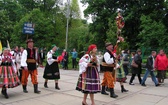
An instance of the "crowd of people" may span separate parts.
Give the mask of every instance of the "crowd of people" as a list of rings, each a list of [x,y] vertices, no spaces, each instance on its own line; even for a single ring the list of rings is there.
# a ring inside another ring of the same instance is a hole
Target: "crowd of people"
[[[77,81],[76,90],[80,91],[84,94],[83,97],[82,105],[87,105],[86,99],[89,93],[92,105],[95,105],[94,98],[94,94],[99,92],[104,95],[109,95],[110,92],[110,98],[116,98],[119,96],[115,92],[114,88],[115,86],[115,82],[119,82],[121,87],[121,93],[130,91],[125,88],[124,83],[127,83],[127,77],[129,73],[131,73],[131,77],[129,81],[129,85],[134,85],[133,81],[134,81],[136,75],[138,76],[139,84],[146,87],[145,81],[150,73],[153,82],[154,82],[155,86],[159,86],[164,83],[164,80],[166,76],[166,72],[168,65],[168,59],[162,48],[157,55],[157,51],[152,51],[150,55],[148,56],[145,67],[146,69],[144,76],[141,79],[142,69],[142,65],[141,50],[139,49],[135,52],[130,53],[129,50],[123,50],[120,54],[116,54],[117,44],[114,46],[109,42],[105,44],[106,51],[103,53],[99,51],[98,53],[96,44],[92,44],[88,47],[88,51],[80,59],[78,63],[79,69],[79,76]],[[59,48],[54,44],[52,45],[50,50],[47,53],[43,50],[38,51],[36,47],[34,47],[34,43],[32,39],[28,39],[26,43],[28,44],[26,48],[16,46],[11,52],[9,48],[4,48],[2,53],[0,57],[0,86],[2,89],[1,93],[7,100],[9,97],[7,93],[7,88],[13,88],[19,86],[21,83],[24,93],[28,93],[27,84],[29,75],[30,75],[32,83],[34,87],[34,93],[38,94],[41,92],[38,88],[38,78],[37,76],[38,72],[37,68],[37,64],[44,68],[43,79],[44,77],[44,87],[48,89],[48,80],[54,80],[55,85],[55,89],[60,90],[59,83],[60,75],[59,64],[62,64],[64,70],[68,70],[68,62],[69,54],[65,49],[59,57],[56,52]],[[71,53],[72,58],[72,68],[77,70],[77,60],[78,54],[75,48]],[[99,73],[103,73],[103,77],[102,82],[100,79]],[[157,70],[157,77],[154,72],[154,71]],[[45,65],[44,64],[45,58],[46,60]]]
[[[7,93],[7,88],[13,88],[19,86],[21,83],[23,90],[24,93],[28,93],[27,84],[29,75],[30,75],[32,84],[33,84],[34,88],[34,93],[40,94],[39,93],[42,91],[38,90],[38,76],[37,78],[38,72],[37,68],[38,66],[42,67],[45,67],[44,70],[43,78],[45,79],[44,82],[44,87],[47,88],[48,88],[48,80],[54,80],[55,82],[55,89],[61,90],[58,84],[58,80],[60,79],[59,64],[60,63],[64,64],[63,65],[63,69],[68,69],[68,52],[65,50],[63,50],[62,56],[58,56],[58,54],[56,52],[58,49],[56,45],[52,45],[51,49],[46,53],[46,48],[42,49],[39,50],[37,47],[34,47],[34,42],[32,39],[28,39],[26,42],[27,46],[26,48],[22,47],[15,46],[12,50],[9,48],[3,48],[3,51],[1,55],[0,56],[0,86],[2,89],[1,93],[2,93],[7,100],[9,97]],[[74,48],[72,52],[72,65],[73,69],[76,69],[77,67],[77,58],[78,54]],[[46,62],[44,62],[45,60],[46,58]]]
[[[119,97],[116,95],[114,91],[115,83],[116,81],[120,83],[121,89],[121,93],[130,91],[128,90],[124,87],[124,83],[128,83],[126,82],[127,78],[127,76],[130,72],[131,76],[131,77],[129,81],[129,85],[134,85],[133,81],[134,81],[136,75],[138,76],[139,84],[142,86],[146,86],[145,82],[149,74],[150,73],[152,81],[153,81],[156,87],[161,86],[159,85],[164,84],[164,80],[166,77],[166,72],[168,65],[168,59],[166,55],[163,50],[162,48],[157,55],[157,51],[151,51],[151,53],[147,58],[147,60],[144,67],[146,70],[144,75],[142,79],[141,77],[142,71],[142,60],[141,56],[142,52],[139,48],[136,52],[132,52],[130,56],[129,54],[129,50],[125,50],[120,53],[122,54],[116,54],[117,45],[114,46],[110,43],[106,43],[105,46],[106,50],[103,55],[101,52],[98,52],[98,55],[95,57],[97,49],[97,46],[93,44],[88,47],[88,51],[87,52],[79,61],[79,75],[76,90],[80,91],[84,94],[83,98],[82,105],[88,105],[86,101],[88,94],[90,94],[91,103],[93,103],[90,105],[95,105],[94,98],[94,94],[100,92],[104,95],[109,95],[108,90],[110,93],[110,97],[115,98]],[[103,72],[103,77],[102,82],[100,82],[99,72]],[[154,72],[155,70],[157,71],[157,75],[156,76]]]

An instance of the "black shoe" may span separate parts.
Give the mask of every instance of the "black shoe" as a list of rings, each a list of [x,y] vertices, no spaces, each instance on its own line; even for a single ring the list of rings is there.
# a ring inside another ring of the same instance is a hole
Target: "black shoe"
[[[129,85],[134,85],[134,83],[129,83]]]
[[[123,93],[123,92],[127,92],[129,91],[125,89],[120,91]]]
[[[157,87],[161,85],[159,84],[154,85]]]
[[[45,82],[44,85],[45,88],[48,88],[47,82]]]
[[[28,91],[27,90],[23,90],[24,93],[28,93]]]
[[[102,86],[101,94],[108,95],[109,95],[105,90],[105,86]]]
[[[145,84],[141,84],[143,86],[147,86]]]
[[[115,98],[116,98],[118,97],[119,96],[114,93],[114,88],[110,88],[110,97]]]
[[[4,90],[2,88],[1,94],[4,95],[5,95]]]
[[[9,98],[8,94],[6,94],[4,95],[7,100]]]
[[[10,98],[9,97],[7,93],[7,89],[2,89],[1,93],[3,94],[6,99]]]
[[[123,85],[121,85],[121,92],[124,93],[122,92],[127,92],[129,91],[125,89]]]
[[[59,89],[58,83],[55,83],[55,89],[60,90],[60,87]]]
[[[25,93],[28,93],[27,89],[27,85],[22,85],[23,89],[24,94]]]
[[[38,84],[34,84],[34,93],[40,94],[38,93],[42,92],[38,90]]]
[[[108,95],[110,95],[108,93],[104,91],[104,93],[102,90],[101,94]]]

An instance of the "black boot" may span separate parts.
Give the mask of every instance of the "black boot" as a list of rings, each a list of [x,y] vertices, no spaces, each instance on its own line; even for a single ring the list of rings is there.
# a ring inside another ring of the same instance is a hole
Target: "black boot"
[[[7,89],[6,88],[2,88],[2,91],[1,92],[5,97],[7,100],[9,98],[7,93]]]
[[[48,88],[47,82],[45,82],[44,85],[45,88]]]
[[[123,85],[121,85],[121,92],[124,93],[122,92],[127,92],[129,91],[125,89]]]
[[[4,90],[2,87],[1,94],[4,95],[5,95]]]
[[[119,96],[114,93],[114,88],[110,88],[110,97],[115,98]]]
[[[38,93],[42,92],[38,90],[38,84],[34,84],[34,93],[40,94]]]
[[[106,90],[106,91],[110,92],[110,88],[106,87],[105,86]]]
[[[23,89],[24,94],[25,93],[28,93],[27,89],[27,85],[22,85]]]
[[[102,86],[102,89],[101,94],[108,95],[110,94],[106,93],[105,88],[105,86]]]
[[[58,85],[58,83],[55,83],[55,89],[61,90],[60,89]]]

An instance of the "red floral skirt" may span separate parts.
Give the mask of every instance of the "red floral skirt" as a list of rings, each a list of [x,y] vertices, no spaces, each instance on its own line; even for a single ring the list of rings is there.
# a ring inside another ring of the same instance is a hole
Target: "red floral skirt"
[[[12,66],[0,66],[0,88],[4,87],[9,88],[13,88],[19,85],[20,85],[20,81],[18,77],[17,73],[15,73],[14,68],[13,70]]]

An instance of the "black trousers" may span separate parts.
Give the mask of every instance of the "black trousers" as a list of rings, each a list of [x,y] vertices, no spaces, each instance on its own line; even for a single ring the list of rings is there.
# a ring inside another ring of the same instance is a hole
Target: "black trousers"
[[[22,74],[22,69],[19,69],[19,75],[20,73],[19,78],[21,82]]]
[[[76,68],[76,62],[77,64],[76,59],[77,58],[72,58],[72,67],[75,68]]]
[[[131,78],[129,83],[132,83],[135,78],[136,74],[132,74]],[[137,74],[139,81],[140,85],[142,80],[141,78],[141,74]]]

